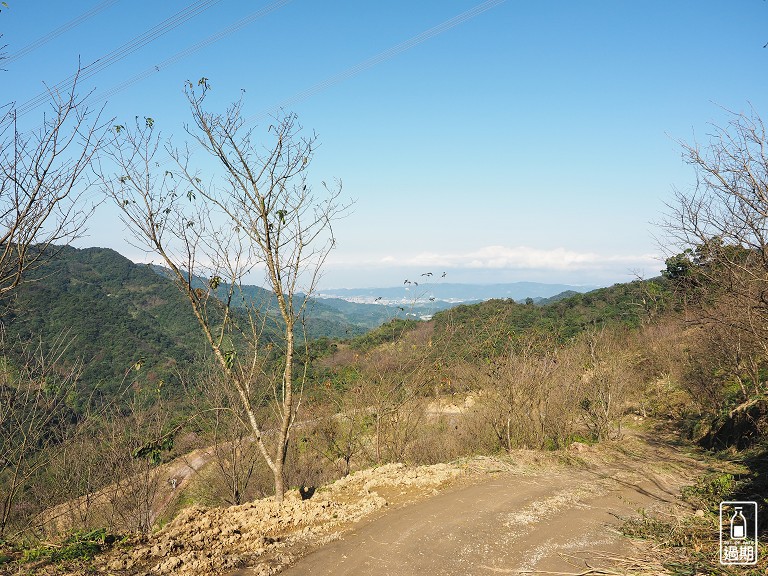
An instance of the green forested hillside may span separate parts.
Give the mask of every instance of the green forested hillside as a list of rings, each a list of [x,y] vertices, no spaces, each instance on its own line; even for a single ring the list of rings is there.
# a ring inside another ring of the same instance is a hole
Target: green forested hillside
[[[560,295],[538,302],[518,303],[511,299],[501,300],[489,300],[478,304],[458,306],[434,315],[435,329],[438,334],[460,333],[464,336],[456,353],[465,356],[492,356],[504,348],[511,337],[525,333],[539,333],[562,343],[587,329],[609,325],[620,325],[635,327],[669,309],[673,304],[673,295],[668,281],[664,277],[650,280],[637,281],[594,290],[590,292]]]
[[[347,338],[356,336],[380,325],[398,314],[400,310],[394,306],[377,305],[349,302],[341,299],[313,298],[308,304],[305,315],[306,321],[306,335],[309,339],[324,338]],[[231,302],[236,309],[251,306],[279,317],[277,301],[273,293],[259,286],[253,285],[240,285]],[[229,284],[222,282],[214,292],[220,300],[228,300]],[[162,266],[152,265],[151,268],[158,274],[171,280],[173,279],[172,273]],[[205,290],[209,284],[204,279],[195,278],[192,285]],[[304,298],[304,294],[296,293],[296,302]],[[304,337],[303,332],[297,335],[300,339]]]
[[[63,337],[70,342],[65,356],[69,362],[83,360],[82,382],[86,390],[97,386],[108,394],[117,391],[127,373],[138,363],[142,363],[148,380],[172,380],[176,369],[190,363],[204,350],[202,337],[195,319],[176,287],[144,265],[136,265],[113,250],[96,248],[80,250],[63,246],[51,261],[36,271],[30,282],[21,286],[3,314],[7,345],[32,338],[47,343]]]
[[[171,384],[179,368],[188,365],[206,349],[196,321],[183,297],[169,279],[156,267],[136,264],[112,250],[96,248],[82,249],[62,247],[51,261],[37,271],[32,281],[22,286],[4,312],[2,318],[8,344],[33,337],[47,343],[63,336],[70,342],[66,357],[71,362],[83,360],[82,383],[87,391],[97,386],[108,394],[118,390],[126,375],[137,362],[143,363],[143,375],[150,383],[160,379]],[[534,304],[518,304],[512,300],[491,300],[480,304],[460,306],[437,314],[434,319],[437,332],[459,326],[468,336],[464,353],[484,347],[494,348],[510,334],[532,329],[557,335],[561,339],[575,335],[586,327],[613,321],[636,326],[642,318],[658,313],[666,304],[664,279],[635,282],[564,297],[560,296]],[[308,338],[348,338],[360,335],[394,316],[388,307],[339,301],[313,300],[307,308]],[[272,301],[271,293],[259,287],[246,286],[243,295],[247,300]]]
[[[15,342],[38,340],[46,344],[63,338],[70,343],[64,357],[71,363],[83,361],[81,382],[84,395],[97,387],[108,396],[130,382],[125,377],[138,362],[142,364],[142,378],[150,383],[162,380],[173,387],[179,368],[185,368],[207,350],[196,319],[184,297],[170,279],[157,267],[134,263],[113,250],[99,248],[77,249],[65,246],[60,248],[52,259],[34,273],[1,310],[7,349]],[[383,309],[383,307],[350,304],[344,310],[313,300],[307,308],[307,338],[314,339],[323,337],[344,338],[360,335],[383,321],[381,315],[372,314],[368,308]],[[257,286],[246,286],[243,297],[260,302],[272,302],[273,295]],[[221,298],[226,296],[226,288],[219,288]],[[276,310],[275,305],[266,308]]]

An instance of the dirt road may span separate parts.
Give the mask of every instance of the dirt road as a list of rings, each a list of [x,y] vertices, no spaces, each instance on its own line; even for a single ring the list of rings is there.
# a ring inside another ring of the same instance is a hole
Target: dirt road
[[[636,434],[592,447],[577,444],[557,453],[521,449],[500,457],[473,457],[452,463],[429,466],[388,465],[362,470],[319,489],[308,500],[291,490],[281,505],[270,497],[236,506],[206,508],[199,506],[188,507],[158,532],[116,547],[97,561],[103,572],[195,576],[270,576],[281,571],[286,575],[486,575],[537,571],[583,573],[587,561],[591,567],[611,567],[604,554],[637,556],[629,541],[617,531],[622,516],[636,515],[638,510],[663,507],[677,499],[682,485],[692,484],[706,468],[706,458],[670,441],[657,441],[652,433]],[[191,458],[186,469],[168,469],[179,478],[202,462]]]
[[[366,522],[303,558],[281,573],[286,576],[311,575],[397,575],[401,576],[484,575],[532,571],[579,572],[585,569],[585,561],[591,566],[604,564],[604,553],[623,554],[630,552],[631,543],[617,531],[622,517],[672,502],[678,497],[680,487],[702,472],[704,465],[675,446],[644,437],[618,443],[610,450],[601,449],[599,457],[590,457],[589,449],[573,454],[576,465],[549,467],[526,474],[502,473],[476,484],[452,489],[424,501],[391,511],[372,521]]]

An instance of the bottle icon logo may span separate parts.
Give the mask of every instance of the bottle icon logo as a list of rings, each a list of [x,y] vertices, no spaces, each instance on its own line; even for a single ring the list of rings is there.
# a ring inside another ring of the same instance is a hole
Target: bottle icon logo
[[[757,503],[753,501],[725,501],[720,503],[720,564],[725,565],[753,565],[757,563],[758,546],[757,537]]]
[[[735,507],[735,511],[730,521],[730,527],[731,539],[738,540],[746,539],[747,535],[747,527],[746,520],[742,512],[742,507]]]

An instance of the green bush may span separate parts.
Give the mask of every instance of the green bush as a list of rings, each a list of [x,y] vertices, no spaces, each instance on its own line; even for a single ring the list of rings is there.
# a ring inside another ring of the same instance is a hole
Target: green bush
[[[90,560],[103,549],[105,542],[114,542],[114,537],[108,536],[106,530],[102,528],[89,531],[74,531],[64,540],[60,546],[46,545],[25,549],[22,555],[22,562],[31,562],[47,558],[53,562],[57,562],[77,560]]]
[[[686,486],[682,488],[681,493],[684,500],[702,509],[708,509],[719,506],[719,503],[727,498],[734,490],[736,481],[734,476],[729,473],[719,473],[707,476],[692,486]]]

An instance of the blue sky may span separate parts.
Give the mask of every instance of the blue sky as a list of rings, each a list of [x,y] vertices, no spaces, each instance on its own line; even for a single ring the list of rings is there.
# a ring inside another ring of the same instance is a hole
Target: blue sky
[[[235,32],[170,65],[162,63],[275,1],[219,0],[193,18],[84,81],[82,91],[94,90],[95,98],[144,75],[144,79],[111,94],[104,113],[122,120],[152,115],[165,135],[180,139],[189,116],[182,91],[184,79],[210,78],[214,106],[223,106],[245,90],[246,115],[261,116],[288,102],[306,128],[318,132],[321,143],[310,174],[314,181],[342,179],[346,196],[355,200],[354,213],[334,226],[339,245],[327,262],[322,287],[401,285],[403,279],[423,271],[447,271],[450,282],[537,281],[605,285],[656,274],[663,266],[657,226],[675,187],[685,191],[696,183],[692,170],[682,162],[678,140],[705,141],[710,124],[725,124],[728,110],[767,113],[768,3],[762,0],[532,1],[508,0],[490,4],[474,0],[360,2],[289,0]],[[72,74],[79,60],[85,65],[105,56],[193,3],[189,0],[150,2],[143,0],[7,0],[9,7],[0,13],[0,29],[10,60],[0,74],[0,102],[24,103]],[[137,261],[147,257],[129,245],[114,208],[104,204],[90,221],[90,233],[79,245],[109,246]],[[483,4],[489,9],[392,57],[320,90],[312,88],[458,15]],[[18,59],[13,57],[24,47],[97,7],[98,13]],[[42,107],[24,117],[39,123]]]

